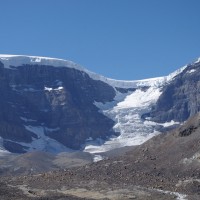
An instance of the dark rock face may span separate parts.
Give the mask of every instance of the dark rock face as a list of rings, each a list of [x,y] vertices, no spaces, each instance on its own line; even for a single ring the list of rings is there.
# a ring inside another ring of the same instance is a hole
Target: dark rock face
[[[25,65],[10,69],[4,68],[2,63],[0,63],[0,91],[1,95],[0,102],[0,136],[4,139],[6,148],[13,152],[23,152],[27,149],[21,145],[10,145],[15,142],[13,141],[30,143],[32,140],[37,139],[38,136],[25,128],[25,126],[40,126],[47,127],[45,130],[45,135],[58,141],[68,147],[75,149],[80,149],[81,146],[87,138],[92,137],[93,139],[100,138],[104,139],[111,135],[116,134],[112,129],[114,122],[99,112],[98,108],[92,103],[97,102],[105,102],[112,101],[115,95],[114,89],[110,86],[103,82],[91,79],[86,73],[72,68],[35,65]]]
[[[197,128],[198,127],[191,126],[186,129],[182,131],[180,131],[179,136],[183,137],[191,135]]]
[[[116,87],[116,90],[120,92],[121,93],[127,93],[131,91],[133,92],[137,90],[134,88],[122,88]]]
[[[188,65],[186,69],[181,73],[174,78],[170,83],[163,88],[163,92],[159,98],[156,104],[152,109],[153,110],[149,113],[150,114],[144,115],[144,117],[149,116],[153,121],[160,122],[164,122],[173,120],[182,122],[186,120],[191,116],[192,116],[200,111],[200,63],[196,63],[194,64]]]

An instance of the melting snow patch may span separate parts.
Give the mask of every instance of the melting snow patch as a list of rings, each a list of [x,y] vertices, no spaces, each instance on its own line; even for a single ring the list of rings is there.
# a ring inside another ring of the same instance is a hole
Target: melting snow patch
[[[103,157],[100,155],[94,155],[93,162],[97,162],[103,160]]]
[[[160,125],[164,127],[167,127],[175,125],[179,125],[180,123],[181,122],[176,122],[172,120],[169,122],[162,123],[158,123],[151,121],[146,120],[145,122],[144,120],[144,124],[146,125],[150,125],[155,126]]]
[[[156,189],[152,189],[162,193],[175,195],[177,198],[175,199],[180,200],[187,200],[187,197],[186,199],[187,195],[178,193],[179,192],[164,191],[166,190]]]
[[[52,131],[56,129],[50,129],[46,127],[38,126],[32,126],[28,125],[30,126],[25,126],[26,129],[31,132],[36,134],[38,138],[36,140],[35,137],[31,143],[24,143],[20,142],[18,143],[24,146],[29,147],[29,150],[27,151],[36,151],[34,150],[41,151],[45,151],[54,153],[65,152],[71,152],[71,150],[55,140],[51,138],[50,138],[44,134],[47,128],[48,131],[48,129]],[[58,130],[57,128],[56,130]]]
[[[186,72],[189,74],[194,73],[196,70],[197,69],[192,69],[189,71]]]
[[[59,88],[54,88],[44,87],[44,90],[47,91],[51,92],[52,91],[56,91],[63,90],[63,87],[61,86],[57,87]]]

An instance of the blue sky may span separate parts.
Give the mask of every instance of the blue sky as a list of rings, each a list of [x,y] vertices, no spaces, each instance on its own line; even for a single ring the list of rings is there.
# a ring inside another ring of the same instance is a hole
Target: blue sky
[[[11,54],[37,55],[62,58],[74,61],[80,64],[90,70],[111,78],[131,80],[147,78],[166,75],[200,56],[200,0],[0,0],[0,53]]]

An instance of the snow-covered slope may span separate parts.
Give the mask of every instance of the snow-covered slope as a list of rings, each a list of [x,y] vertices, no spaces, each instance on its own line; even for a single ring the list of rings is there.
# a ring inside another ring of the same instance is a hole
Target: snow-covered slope
[[[92,153],[98,153],[125,146],[129,146],[141,144],[155,135],[159,133],[155,131],[155,126],[169,126],[178,123],[173,121],[171,123],[159,124],[146,120],[141,119],[141,115],[147,112],[151,109],[152,105],[155,104],[162,92],[162,87],[183,71],[187,66],[185,66],[167,76],[163,77],[154,78],[141,80],[127,81],[110,79],[100,75],[91,72],[77,64],[73,62],[60,59],[44,57],[33,56],[11,55],[0,55],[0,60],[4,65],[4,67],[10,69],[14,69],[19,66],[26,65],[43,65],[57,67],[64,67],[73,68],[79,70],[88,74],[92,79],[96,80],[100,80],[108,84],[114,88],[116,92],[115,99],[111,102],[104,103],[100,102],[94,102],[94,105],[100,109],[98,110],[108,117],[114,120],[115,124],[113,128],[115,132],[120,132],[120,137],[112,137],[106,141],[98,140],[98,139],[94,141],[92,138],[89,138],[84,146],[84,151]],[[45,148],[46,143],[47,139],[43,134],[40,141],[34,141],[33,149],[38,145],[40,145],[40,150]],[[121,92],[116,88],[124,88],[128,89],[133,88],[135,89],[133,91]],[[39,128],[37,134],[37,129],[31,130],[30,131],[40,136]],[[64,148],[60,146],[56,143],[57,146],[55,148],[63,149],[65,152]],[[52,150],[55,142],[50,145]],[[52,141],[54,140],[48,140],[48,143]]]

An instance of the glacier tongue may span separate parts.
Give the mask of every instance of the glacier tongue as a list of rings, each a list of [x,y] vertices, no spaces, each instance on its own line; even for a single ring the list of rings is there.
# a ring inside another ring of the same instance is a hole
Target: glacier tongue
[[[159,124],[144,120],[141,117],[142,114],[149,112],[153,104],[155,104],[161,93],[161,86],[163,85],[157,84],[151,84],[152,86],[147,89],[139,88],[134,91],[135,92],[131,92],[124,94],[117,92],[115,99],[115,101],[104,104],[97,102],[94,103],[100,110],[102,113],[115,121],[115,124],[113,128],[116,132],[120,132],[120,136],[116,137],[112,137],[107,141],[105,143],[97,141],[96,143],[92,142],[87,142],[84,150],[85,152],[96,153],[105,152],[117,148],[128,146],[140,145],[155,135],[159,134],[159,132],[155,130],[156,125],[169,126],[174,123],[163,124]],[[155,83],[158,80],[154,79]]]
[[[117,92],[115,99],[115,101],[104,104],[97,102],[93,103],[99,108],[102,113],[115,121],[115,124],[113,128],[115,132],[119,132],[120,136],[116,137],[112,137],[107,141],[96,140],[96,142],[86,142],[84,152],[96,153],[105,152],[117,148],[128,146],[140,145],[152,137],[160,133],[154,128],[157,126],[161,126],[166,127],[181,123],[172,121],[169,123],[157,123],[142,119],[141,115],[149,112],[151,108],[156,102],[161,94],[161,88],[166,84],[173,80],[177,75],[183,72],[187,68],[187,64],[179,69],[172,73],[167,76],[148,79],[132,81],[121,81],[109,79],[104,81],[114,87],[129,88],[135,88],[135,91],[124,94]]]

